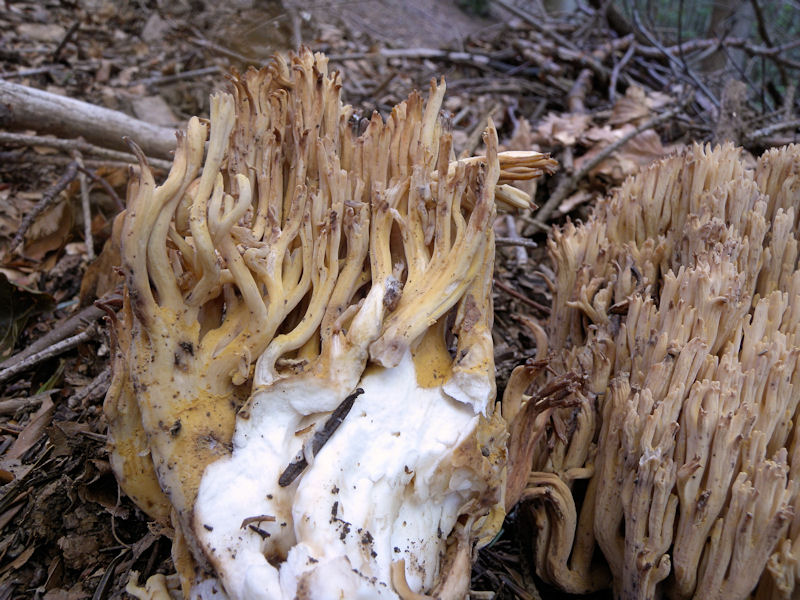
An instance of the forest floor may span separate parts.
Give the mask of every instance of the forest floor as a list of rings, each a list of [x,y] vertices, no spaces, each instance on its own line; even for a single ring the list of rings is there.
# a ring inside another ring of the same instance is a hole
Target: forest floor
[[[798,105],[792,85],[783,88],[763,79],[737,82],[724,72],[700,71],[694,58],[730,47],[773,62],[781,75],[797,81],[800,64],[780,48],[767,54],[755,40],[690,40],[681,48],[662,42],[640,22],[634,27],[615,12],[583,8],[569,15],[543,15],[535,2],[493,0],[481,15],[484,2],[462,2],[471,13],[449,0],[329,2],[265,1],[216,3],[193,0],[167,2],[138,0],[8,1],[0,5],[0,79],[105,106],[163,126],[179,128],[193,115],[208,115],[208,93],[225,85],[225,72],[265,64],[274,52],[285,52],[301,43],[325,53],[344,76],[344,99],[368,116],[374,109],[385,115],[413,89],[427,90],[431,77],[445,76],[457,154],[478,152],[488,116],[495,121],[505,148],[549,151],[561,164],[557,174],[529,187],[540,207],[536,212],[497,218],[498,249],[495,282],[495,350],[500,394],[512,368],[537,354],[535,339],[517,318],[521,315],[547,323],[551,295],[539,273],[550,274],[545,246],[550,225],[587,217],[592,205],[639,168],[695,142],[731,141],[758,155],[764,148],[799,140]],[[113,219],[123,206],[129,166],[77,145],[56,148],[50,131],[24,130],[30,138],[13,137],[19,128],[0,103],[0,594],[0,596],[0,598],[92,599],[121,598],[133,571],[144,577],[171,570],[170,543],[119,490],[109,466],[102,402],[110,381],[108,317],[118,306],[119,285],[113,252],[106,249]],[[473,571],[474,598],[558,598],[528,569],[530,533],[522,534],[513,512],[500,539],[481,552]]]

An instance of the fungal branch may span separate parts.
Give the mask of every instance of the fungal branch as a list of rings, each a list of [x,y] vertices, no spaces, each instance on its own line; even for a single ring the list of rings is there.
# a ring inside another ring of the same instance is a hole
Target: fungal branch
[[[154,518],[173,521],[173,556],[185,593],[206,594],[223,588],[231,598],[293,598],[302,590],[393,598],[402,593],[454,593],[467,585],[474,542],[487,543],[498,531],[504,512],[505,423],[494,409],[491,285],[494,249],[492,226],[496,208],[531,207],[531,199],[512,184],[553,171],[554,161],[536,152],[498,153],[497,133],[490,122],[485,134],[486,156],[455,160],[448,125],[440,114],[446,85],[433,80],[427,102],[414,92],[384,120],[375,113],[362,133],[355,132],[352,108],[341,103],[339,74],[328,74],[326,57],[305,50],[287,59],[278,57],[266,68],[231,77],[231,92],[212,95],[210,122],[191,119],[166,182],[157,186],[143,159],[120,228],[128,296],[118,325],[113,384],[106,401],[114,469],[124,490]]]
[[[618,598],[749,598],[790,598],[798,593],[798,422],[800,415],[798,312],[800,308],[796,210],[800,203],[800,147],[791,146],[766,152],[749,171],[737,150],[729,145],[713,149],[696,146],[654,165],[624,183],[619,191],[599,204],[586,224],[568,225],[553,233],[549,246],[555,270],[553,310],[546,329],[551,371],[521,371],[510,400],[525,415],[525,391],[536,395],[569,374],[584,381],[548,417],[510,426],[537,441],[527,454],[528,488],[520,492],[533,521],[549,523],[535,539],[536,569],[542,577],[564,589],[583,593],[612,585]],[[597,548],[602,552],[604,576],[589,559]],[[585,410],[574,410],[586,398]]]

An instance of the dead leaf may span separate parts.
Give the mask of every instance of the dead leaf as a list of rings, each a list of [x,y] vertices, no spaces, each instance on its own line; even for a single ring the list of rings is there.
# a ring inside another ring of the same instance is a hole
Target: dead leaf
[[[61,151],[53,147],[43,146],[31,146],[34,152],[39,155],[53,155],[57,154]]]
[[[69,589],[55,588],[50,590],[43,596],[43,600],[87,600],[90,596],[83,588],[82,583],[78,583]]]
[[[66,29],[59,25],[53,24],[23,23],[17,26],[17,32],[21,35],[39,42],[53,42],[58,43],[63,39],[66,33]]]
[[[70,202],[63,200],[45,210],[40,216],[36,218],[26,234],[23,249],[23,255],[30,259],[38,261],[43,259],[49,252],[62,248],[68,241],[74,221],[74,216]]]
[[[8,473],[12,476],[12,480],[24,479],[31,471],[35,466],[35,464],[24,464],[18,459],[11,459],[4,455],[5,456],[0,457],[0,467],[4,472]]]
[[[591,116],[587,114],[574,113],[561,115],[554,113],[548,113],[537,127],[532,141],[545,145],[552,145],[554,141],[566,146],[571,146],[575,144],[581,134],[589,127],[591,120]]]
[[[663,145],[657,132],[653,130],[647,130],[637,135],[610,156],[598,164],[589,174],[590,179],[601,179],[605,185],[617,185],[623,182],[625,178],[638,172],[642,167],[675,151],[676,147]],[[585,154],[575,161],[575,168],[579,170],[584,163],[603,151],[607,144],[597,144]],[[614,131],[620,133],[620,137],[634,129],[634,125],[628,124]]]
[[[651,116],[651,111],[644,90],[638,86],[633,85],[628,87],[624,96],[620,97],[615,104],[612,110],[612,114],[608,122],[612,125],[619,125],[629,123],[638,124]]]
[[[624,135],[626,129],[620,128],[615,129],[608,125],[605,125],[601,127],[593,127],[587,130],[581,137],[581,143],[589,148],[599,143],[604,145],[612,143],[616,141]]]
[[[138,70],[138,66],[131,66],[125,68],[121,70],[115,78],[112,78],[112,86],[116,86],[123,87],[127,86],[131,81],[134,75]]]
[[[48,573],[44,588],[48,591],[53,589],[61,585],[63,579],[64,569],[63,561],[62,557],[57,556],[51,563],[48,569]]]
[[[8,242],[13,238],[17,231],[24,215],[32,210],[35,204],[35,199],[32,199],[23,194],[14,194],[13,199],[10,196],[10,189],[0,184],[0,240],[4,244]],[[42,197],[39,193],[36,199]]]
[[[99,548],[99,543],[95,536],[91,534],[70,534],[57,540],[58,547],[62,550],[62,554],[66,565],[70,568],[76,569],[88,567],[94,564],[95,556]]]
[[[49,424],[55,409],[53,402],[48,397],[43,400],[42,405],[32,417],[27,425],[18,436],[16,440],[8,450],[6,454],[6,458],[19,458],[32,447],[39,439],[44,432],[45,427]]]
[[[171,25],[156,12],[154,11],[147,20],[141,34],[142,39],[146,42],[152,42],[163,39],[171,30]]]
[[[534,141],[534,133],[528,120],[524,118],[520,120],[515,128],[511,137],[505,144],[501,144],[499,150],[539,150]]]
[[[625,95],[617,100],[612,110],[612,114],[608,122],[611,125],[633,124],[638,125],[650,118],[666,105],[671,103],[675,100],[666,94],[657,91],[646,93],[641,87],[633,85],[628,88]]]
[[[71,455],[79,443],[76,438],[80,433],[87,432],[91,430],[88,424],[69,421],[55,422],[52,427],[47,428],[48,439],[53,446],[52,456],[64,456]]]
[[[0,575],[10,571],[19,569],[26,564],[33,554],[36,548],[35,546],[30,546],[19,555],[14,560],[6,564],[0,571]]]

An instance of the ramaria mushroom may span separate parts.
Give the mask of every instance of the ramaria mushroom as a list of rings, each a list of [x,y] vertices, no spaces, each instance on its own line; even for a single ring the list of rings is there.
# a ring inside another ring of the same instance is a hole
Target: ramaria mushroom
[[[694,146],[680,155],[659,162],[629,180],[608,199],[600,203],[587,223],[554,231],[549,244],[554,270],[552,314],[545,329],[531,324],[538,343],[538,368],[518,367],[504,398],[504,415],[511,420],[509,503],[522,500],[521,510],[533,527],[535,566],[540,577],[565,590],[579,594],[611,586],[618,598],[731,599],[796,597],[800,575],[800,287],[797,223],[800,206],[800,145],[768,151],[752,170],[731,145],[713,149]],[[571,383],[557,399],[549,392],[568,379]]]
[[[553,169],[554,161],[536,152],[497,154],[497,134],[491,122],[485,134],[486,156],[457,161],[440,110],[445,84],[433,82],[427,104],[415,93],[395,108],[386,122],[374,114],[361,136],[351,108],[341,103],[339,74],[328,74],[326,57],[304,51],[287,61],[277,57],[268,68],[232,77],[233,92],[213,95],[209,126],[194,118],[181,136],[170,177],[157,187],[143,158],[138,178],[131,187],[121,232],[123,264],[128,294],[117,334],[120,344],[112,389],[106,402],[115,471],[123,489],[155,519],[170,518],[176,534],[172,552],[185,595],[234,598],[419,597],[461,598],[466,594],[474,545],[491,541],[503,520],[506,425],[494,406],[491,286],[495,205],[530,206],[530,198],[510,185]]]

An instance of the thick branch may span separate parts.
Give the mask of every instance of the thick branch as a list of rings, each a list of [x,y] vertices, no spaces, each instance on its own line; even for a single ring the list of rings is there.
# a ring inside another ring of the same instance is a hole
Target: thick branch
[[[0,127],[11,129],[32,129],[42,133],[50,133],[62,137],[82,137],[91,143],[120,150],[128,150],[122,138],[126,136],[131,138],[142,148],[146,155],[161,158],[170,158],[175,146],[175,133],[173,129],[159,126],[136,119],[123,113],[70,98],[5,81],[0,81]]]

